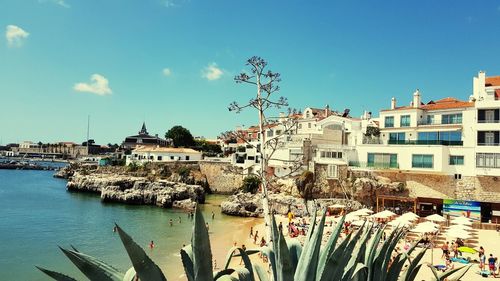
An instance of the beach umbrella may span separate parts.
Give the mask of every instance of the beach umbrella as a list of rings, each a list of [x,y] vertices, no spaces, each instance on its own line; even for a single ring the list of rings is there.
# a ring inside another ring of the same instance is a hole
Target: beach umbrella
[[[445,222],[446,220],[445,218],[438,214],[432,214],[434,215],[427,216],[425,219],[429,221],[440,222]]]
[[[424,222],[416,225],[415,228],[414,228],[409,231],[413,232],[422,233],[434,232],[438,230],[439,228],[439,226],[438,225],[431,222]]]
[[[378,213],[372,215],[369,217],[376,218],[388,218],[396,215],[396,214],[388,210],[383,210],[385,211],[382,211]]]
[[[457,229],[449,229],[445,234],[449,237],[454,238],[458,238],[467,239],[471,237],[470,233],[466,232],[465,230]]]
[[[391,226],[395,226],[406,227],[412,225],[412,222],[405,220],[400,220],[396,219],[396,220],[391,221],[387,224]]]
[[[364,209],[360,209],[352,212],[349,214],[352,214],[358,216],[367,216],[373,213],[373,211],[365,208]]]
[[[351,225],[360,227],[361,226],[366,222],[362,220],[356,220],[352,222]]]
[[[341,209],[346,207],[345,205],[339,204],[336,204],[328,206],[329,208],[336,209]]]
[[[418,219],[419,217],[419,216],[411,212],[407,212],[409,213],[405,213],[398,218],[406,219],[404,220],[408,221],[414,221]]]
[[[463,247],[459,247],[458,250],[459,251],[463,253],[469,253],[473,254],[477,253],[477,250],[474,249],[469,247],[461,246]]]
[[[458,229],[468,231],[472,231],[473,229],[472,227],[468,225],[458,224],[454,224],[450,226],[449,229]]]

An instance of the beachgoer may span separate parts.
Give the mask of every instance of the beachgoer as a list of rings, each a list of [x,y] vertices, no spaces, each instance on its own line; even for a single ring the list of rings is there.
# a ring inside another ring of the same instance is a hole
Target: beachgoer
[[[251,226],[250,231],[250,238],[254,237],[253,236],[253,226]]]
[[[490,270],[490,274],[493,275],[494,278],[496,278],[496,270],[495,266],[496,264],[496,260],[491,253],[490,256],[488,260],[489,270]]]
[[[486,259],[486,255],[484,254],[480,254],[480,264],[479,266],[481,271],[485,270]]]
[[[217,263],[216,259],[214,259],[213,268],[216,269],[217,269]]]
[[[155,245],[153,241],[152,239],[149,245],[150,249],[152,249],[156,246]]]
[[[443,259],[447,257],[448,256],[449,242],[445,241],[447,242],[443,243],[442,248],[441,246],[442,252],[442,256],[441,258]]]
[[[173,225],[173,221],[171,218],[169,221],[170,226],[172,227]]]
[[[450,257],[446,258],[446,266],[445,270],[452,269],[454,269],[454,264],[452,263],[450,258],[448,258]]]
[[[212,211],[211,215],[212,213],[212,219],[213,221],[215,217],[215,213]]]
[[[181,217],[179,215],[178,219],[179,223],[183,222],[181,221]]]
[[[245,244],[242,244],[242,245],[241,249],[246,252],[246,248]],[[242,257],[239,264],[241,265],[243,261],[243,259]]]
[[[115,225],[113,228],[113,232],[116,232],[117,231],[117,227]]]
[[[254,236],[254,244],[257,244],[258,232],[256,229]]]
[[[266,239],[265,241],[264,237],[261,238],[260,247],[264,247],[266,244]]]
[[[290,224],[293,218],[293,214],[290,210],[288,213],[288,220]]]
[[[283,228],[282,222],[280,222],[278,226],[279,232],[282,232]]]
[[[458,256],[458,245],[457,243],[453,243],[452,241],[452,248],[454,255],[455,258],[459,257]]]
[[[206,224],[207,231],[209,231],[209,225],[207,221]]]

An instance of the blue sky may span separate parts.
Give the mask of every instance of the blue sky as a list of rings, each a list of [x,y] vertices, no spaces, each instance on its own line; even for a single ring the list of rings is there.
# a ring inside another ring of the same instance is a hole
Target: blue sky
[[[288,97],[291,106],[296,108],[329,106],[338,110],[350,108],[353,116],[359,116],[365,109],[375,113],[389,106],[391,97],[395,96],[400,104],[409,102],[413,91],[419,87],[425,101],[450,96],[466,99],[471,94],[472,78],[480,70],[485,70],[488,76],[500,75],[500,1],[421,0],[417,1],[319,1],[291,0],[285,1],[182,0],[0,0],[0,137],[3,144],[27,140],[48,142],[61,141],[84,141],[86,133],[87,114],[91,116],[91,136],[98,143],[120,143],[125,136],[136,133],[145,119],[150,133],[162,134],[176,124],[189,128],[194,135],[213,137],[238,125],[249,125],[256,122],[256,113],[252,111],[236,114],[227,111],[230,101],[246,101],[255,93],[252,87],[234,84],[233,77],[243,69],[246,58],[257,54],[268,60],[271,69],[282,74],[281,95]]]

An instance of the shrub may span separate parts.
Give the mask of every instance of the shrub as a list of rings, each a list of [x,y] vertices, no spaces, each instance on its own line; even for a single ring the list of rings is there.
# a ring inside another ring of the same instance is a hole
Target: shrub
[[[261,179],[259,177],[252,175],[244,178],[243,181],[241,188],[244,192],[249,192],[253,194],[255,194],[258,190],[261,183]]]

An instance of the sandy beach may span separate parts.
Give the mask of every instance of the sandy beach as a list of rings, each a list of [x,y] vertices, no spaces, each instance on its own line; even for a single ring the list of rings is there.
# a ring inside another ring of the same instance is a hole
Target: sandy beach
[[[494,230],[477,230],[477,235],[478,237],[475,249],[482,245],[488,257],[491,252],[496,257],[500,257],[500,249],[498,246],[500,242],[500,233]],[[442,253],[441,244],[436,244],[433,250],[428,249],[421,262],[422,264],[431,264],[431,257],[433,256],[434,265],[445,264],[445,260],[441,258]],[[249,232],[251,224],[247,224],[246,231],[242,231],[243,237],[239,237],[234,234],[235,240],[240,247],[244,242],[248,249],[253,249],[258,247],[249,236]],[[464,281],[470,281],[483,280],[485,279],[478,274],[479,268],[479,263],[473,263],[471,268],[461,280]],[[421,281],[433,280],[433,275],[431,269],[427,266],[423,266],[419,272],[415,280],[417,281]],[[264,224],[262,218],[253,225],[255,231],[259,231],[259,238],[264,232]],[[277,223],[282,222],[284,226],[283,231],[287,234],[286,225],[288,224],[288,220],[286,216],[276,216]],[[252,255],[251,259],[253,263],[262,263],[262,260],[256,255]],[[333,229],[330,227],[325,227],[325,231],[323,242],[326,243],[328,237],[327,233]],[[476,254],[464,254],[465,257],[471,256],[471,260],[479,260],[478,255]],[[300,236],[297,238],[292,238],[303,242],[306,237],[298,235]],[[238,258],[231,264],[237,267],[239,262]],[[456,262],[452,264],[456,267],[460,267],[464,265]],[[415,252],[411,256],[415,256],[421,248],[417,248]],[[231,245],[226,248],[226,253]],[[403,249],[403,244],[399,246]],[[224,243],[226,246],[229,242]],[[451,243],[451,239],[447,241]],[[267,263],[264,268],[267,268]],[[493,278],[491,275],[489,278]],[[221,240],[221,245],[223,244]]]

